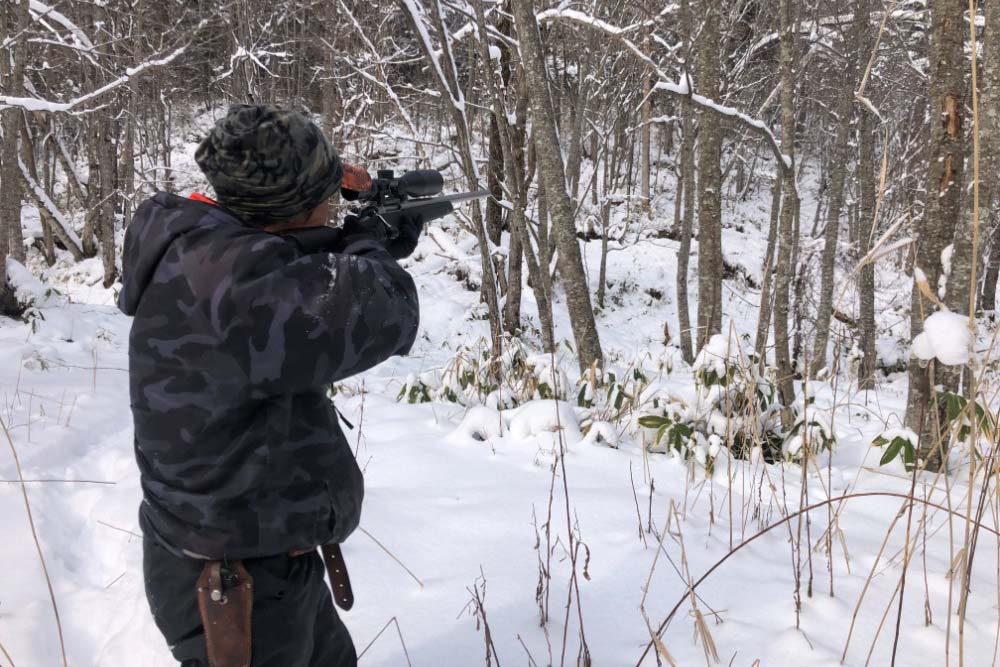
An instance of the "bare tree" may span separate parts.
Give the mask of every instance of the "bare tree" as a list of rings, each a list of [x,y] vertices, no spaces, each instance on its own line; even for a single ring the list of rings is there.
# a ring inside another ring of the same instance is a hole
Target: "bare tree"
[[[964,51],[966,30],[962,3],[945,0],[930,0],[931,30],[931,73],[929,81],[931,141],[927,155],[926,182],[927,192],[924,214],[916,233],[915,265],[923,272],[932,291],[944,287],[947,293],[954,291],[943,268],[942,253],[955,238],[955,230],[963,226],[961,219],[964,163],[963,106],[966,92]],[[920,435],[920,456],[928,461],[928,469],[935,469],[940,465],[941,453],[938,444],[942,434],[939,418],[932,409],[932,394],[939,383],[948,389],[955,389],[953,376],[948,384],[942,383],[942,369],[933,362],[926,368],[914,358],[909,363],[909,388],[905,423]],[[911,310],[911,331],[914,336],[922,331],[924,320],[934,312],[935,306],[915,284],[912,291]],[[938,371],[932,380],[931,370]]]
[[[774,334],[775,354],[779,388],[783,405],[789,408],[794,398],[793,382],[795,371],[790,354],[788,337],[790,289],[795,271],[792,261],[796,238],[794,226],[798,202],[794,167],[785,171],[783,182],[783,200],[779,222],[777,263],[775,271]],[[780,7],[781,38],[780,45],[782,149],[789,158],[793,158],[796,132],[795,84],[796,80],[795,68],[797,33],[793,28],[794,22],[792,0],[781,0]],[[784,421],[788,422],[786,409]]]
[[[3,141],[0,151],[0,314],[12,312],[16,305],[7,280],[6,263],[7,255],[23,263],[25,257],[21,227],[21,177],[18,166],[18,144],[21,109],[12,107],[0,112],[2,119]],[[8,95],[16,97],[23,95],[25,63],[27,58],[27,41],[25,33],[28,23],[28,0],[5,0],[0,6],[3,10],[1,34],[10,54],[0,49],[0,79]]]
[[[709,109],[701,109],[699,116],[698,171],[698,311],[696,349],[700,349],[711,336],[721,332],[722,311],[722,276],[723,262],[721,232],[722,228],[721,196],[722,186],[721,158],[722,130],[718,116]],[[721,13],[719,4],[713,0],[701,0],[700,5],[703,22],[697,48],[698,86],[701,94],[713,100],[719,99],[721,88],[720,33]]]
[[[518,30],[519,46],[526,77],[536,130],[535,141],[540,177],[545,183],[554,236],[559,253],[559,268],[566,294],[567,305],[574,336],[578,361],[581,368],[602,364],[602,353],[594,316],[586,274],[584,270],[574,222],[574,208],[567,191],[564,164],[557,131],[557,122],[551,100],[548,95],[548,83],[540,34],[530,0],[513,0],[514,15]]]
[[[824,246],[821,261],[820,299],[816,324],[816,336],[813,349],[811,375],[816,376],[827,364],[827,352],[833,308],[835,267],[845,198],[845,189],[850,159],[850,143],[855,104],[854,91],[859,81],[860,61],[855,55],[859,53],[860,41],[860,31],[866,27],[861,22],[860,1],[855,3],[855,21],[849,37],[845,40],[844,51],[846,61],[840,75],[839,98],[835,120],[836,128],[831,157],[830,191],[825,223]]]
[[[1000,2],[984,2],[986,24],[984,44],[983,71],[980,111],[981,119],[981,172],[989,176],[982,183],[983,190],[982,209],[985,223],[984,228],[990,230],[991,239],[989,257],[983,281],[981,308],[985,310],[995,310],[997,283],[1000,276],[1000,187],[995,176],[1000,173]]]

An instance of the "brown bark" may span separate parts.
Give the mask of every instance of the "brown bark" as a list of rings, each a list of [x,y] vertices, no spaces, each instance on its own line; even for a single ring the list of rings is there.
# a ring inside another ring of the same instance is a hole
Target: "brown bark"
[[[680,152],[680,176],[676,196],[679,204],[683,197],[683,211],[679,233],[679,245],[677,257],[676,296],[678,307],[678,326],[682,358],[689,364],[693,363],[695,357],[692,345],[691,324],[688,299],[688,276],[694,215],[695,178],[694,159],[694,110],[689,100],[683,99],[680,104],[682,119],[682,142]],[[685,59],[689,61],[693,34],[693,22],[689,0],[681,0],[680,19],[681,34],[688,47]]]
[[[557,132],[557,119],[548,94],[548,84],[541,38],[530,0],[512,0],[520,47],[536,129],[535,134],[538,167],[541,178],[545,183],[553,232],[559,253],[559,269],[564,289],[580,367],[584,369],[602,363],[602,352],[594,318],[589,289],[575,228],[574,211],[566,186],[565,170]]]
[[[915,244],[916,264],[925,274],[931,289],[936,289],[942,274],[941,253],[954,239],[956,230],[964,224],[961,218],[963,167],[964,162],[963,103],[966,94],[964,49],[967,27],[964,21],[963,4],[950,0],[932,0],[929,4],[931,19],[931,74],[929,82],[931,141],[927,154],[926,186],[927,190],[924,217],[917,231]],[[909,388],[905,423],[920,435],[919,455],[928,460],[928,469],[940,467],[941,451],[947,443],[937,446],[943,434],[935,424],[942,422],[932,409],[932,387],[928,369],[912,358],[909,363]],[[914,284],[911,299],[911,337],[921,332],[925,318],[934,313],[935,307]],[[948,390],[956,389],[955,377],[943,378],[938,365],[936,382]]]
[[[845,186],[850,153],[851,126],[854,113],[854,92],[859,80],[859,60],[864,51],[860,50],[861,32],[865,27],[860,20],[860,4],[866,0],[861,0],[856,4],[854,25],[851,34],[845,42],[845,53],[850,60],[843,73],[839,95],[837,128],[831,155],[830,194],[825,220],[824,245],[821,263],[820,302],[818,308],[811,372],[814,378],[827,364],[827,348],[829,339],[835,287],[834,280],[836,259],[845,195]]]
[[[875,162],[876,158],[874,118],[868,110],[862,108],[859,129],[859,137],[869,137],[868,141],[859,141],[859,157],[858,176],[860,189],[858,250],[856,258],[859,262],[869,251],[872,243],[875,211],[878,185],[875,173]],[[858,371],[859,389],[873,389],[877,364],[876,349],[874,263],[867,263],[859,269],[857,283],[859,306],[859,332],[862,357]]]
[[[794,231],[795,213],[798,206],[795,178],[795,168],[785,169],[783,185],[783,202],[779,220],[777,261],[775,271],[774,333],[775,359],[778,376],[778,387],[784,407],[791,406],[794,400],[794,383],[795,371],[789,351],[789,328],[790,288],[794,275],[792,259],[794,252]],[[795,102],[795,62],[797,33],[793,28],[794,19],[791,0],[781,0],[780,9],[781,19],[781,41],[780,45],[782,152],[794,161],[794,148],[796,131]],[[791,424],[791,414],[786,408],[783,412],[783,424],[787,429]]]
[[[702,108],[699,115],[698,188],[698,305],[696,349],[700,350],[711,336],[721,332],[722,306],[722,276],[723,262],[721,242],[721,193],[722,183],[721,160],[722,132],[719,118],[716,112]],[[697,51],[698,89],[703,96],[717,101],[721,91],[721,66],[719,49],[721,13],[719,5],[715,0],[701,0],[704,22]]]
[[[452,66],[455,61],[451,49],[450,37],[443,22],[442,11],[438,0],[433,0],[430,4],[429,11],[431,22],[440,42],[443,52],[440,69],[436,68],[435,82],[441,95],[449,100],[447,107],[458,137],[458,149],[467,186],[472,190],[479,189],[478,172],[472,148],[470,128],[457,75]],[[496,277],[480,206],[473,201],[471,215],[473,230],[477,238],[483,278],[483,295],[489,314],[493,356],[499,357],[502,334],[502,327]],[[403,2],[399,2],[415,33],[421,33],[423,27],[415,24],[422,19],[411,14]],[[428,63],[438,57],[429,50],[432,46],[420,39],[420,46]]]
[[[21,211],[22,189],[20,172],[17,161],[19,128],[22,121],[22,111],[16,107],[0,111],[3,133],[3,144],[0,150],[0,161],[2,165],[0,202],[0,260],[4,260],[7,254],[22,263],[25,259],[21,223]],[[0,51],[0,72],[5,91],[12,96],[24,95],[24,73],[28,50],[25,32],[28,22],[28,0],[7,0],[3,9],[7,29],[2,33],[16,38],[9,50]],[[0,270],[6,276],[5,261],[0,261]]]

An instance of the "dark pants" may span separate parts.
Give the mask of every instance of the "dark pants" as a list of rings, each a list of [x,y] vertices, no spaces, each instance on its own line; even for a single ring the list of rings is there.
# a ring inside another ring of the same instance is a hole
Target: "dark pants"
[[[252,667],[354,667],[358,664],[355,649],[347,629],[335,611],[329,589],[324,580],[324,566],[317,552],[295,557],[281,556],[243,560],[244,565],[253,579],[252,640]],[[144,573],[147,598],[156,623],[181,667],[208,667],[205,640],[196,597],[196,583],[205,561],[177,557],[147,538],[144,542]]]

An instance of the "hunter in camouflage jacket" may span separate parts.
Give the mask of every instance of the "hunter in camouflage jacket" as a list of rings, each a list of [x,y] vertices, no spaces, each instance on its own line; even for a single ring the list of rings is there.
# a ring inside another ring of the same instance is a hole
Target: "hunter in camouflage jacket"
[[[215,559],[273,555],[343,540],[358,526],[364,482],[325,390],[329,385],[410,350],[418,325],[418,300],[413,280],[378,242],[357,240],[338,253],[304,254],[295,243],[247,224],[220,206],[161,193],[140,205],[127,231],[123,253],[124,282],[118,307],[134,319],[130,340],[130,393],[144,497],[139,516],[144,534],[178,555]]]

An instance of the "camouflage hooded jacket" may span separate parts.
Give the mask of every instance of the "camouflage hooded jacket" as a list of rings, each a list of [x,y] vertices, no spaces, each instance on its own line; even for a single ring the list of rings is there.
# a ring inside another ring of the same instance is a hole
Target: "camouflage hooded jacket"
[[[244,224],[224,209],[161,192],[140,205],[127,231],[123,253],[123,288],[117,304],[124,313],[134,316],[129,345],[130,385],[136,452],[144,494],[139,521],[145,535],[178,554],[211,558],[273,555],[345,539],[358,525],[363,493],[363,479],[325,391],[328,385],[374,366],[391,356],[408,352],[418,326],[418,300],[413,280],[382,247],[370,241],[357,241],[339,253],[303,254],[294,243]]]

